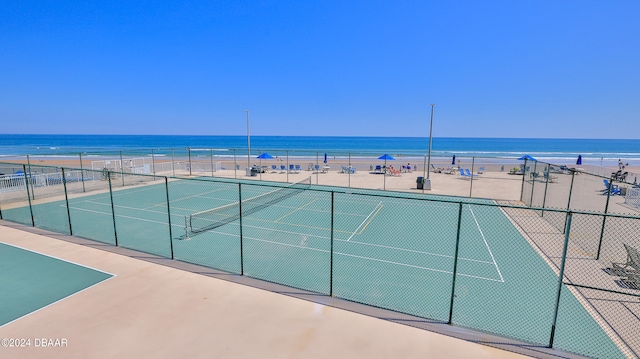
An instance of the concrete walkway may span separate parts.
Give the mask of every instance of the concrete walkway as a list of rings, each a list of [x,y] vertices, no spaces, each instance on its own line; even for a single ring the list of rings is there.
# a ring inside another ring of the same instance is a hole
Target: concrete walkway
[[[113,278],[0,327],[0,338],[30,339],[31,347],[13,348],[0,347],[0,358],[289,358],[522,358],[526,356],[408,326],[280,294],[165,266],[19,229],[17,225],[0,221],[0,242],[9,244],[114,274]],[[61,346],[42,346],[43,339],[54,339],[46,342],[55,344],[57,338]]]

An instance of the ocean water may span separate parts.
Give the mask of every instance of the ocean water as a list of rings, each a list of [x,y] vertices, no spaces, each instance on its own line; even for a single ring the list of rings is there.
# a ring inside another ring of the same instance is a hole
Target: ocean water
[[[150,155],[152,148],[155,155],[161,156],[176,153],[183,154],[188,147],[195,153],[221,155],[246,155],[247,143],[247,136],[175,136],[153,135],[7,135],[0,135],[0,158],[30,155],[44,157],[56,157],[75,156],[79,153],[90,156],[111,155],[120,151],[130,154]],[[574,160],[581,154],[585,163],[602,164],[606,165],[617,164],[619,158],[631,165],[640,165],[640,140],[590,139],[542,139],[520,138],[448,138],[434,137],[432,148],[432,157],[449,157],[453,155],[464,157],[518,158],[524,154],[528,154],[540,160],[555,163],[566,163]],[[292,155],[306,156],[326,153],[331,156],[378,154],[384,153],[422,156],[428,152],[429,139],[422,137],[321,137],[296,136],[251,136],[251,152],[256,154],[264,151],[282,155],[286,150]]]

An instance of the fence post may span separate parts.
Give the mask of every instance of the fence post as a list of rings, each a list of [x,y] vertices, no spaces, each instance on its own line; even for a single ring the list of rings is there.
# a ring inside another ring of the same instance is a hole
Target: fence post
[[[567,207],[567,211],[570,211],[571,207],[570,206],[572,194],[573,184],[574,184],[575,172],[574,170],[571,170],[572,174],[571,182],[569,192]],[[565,217],[565,230],[566,228],[567,219]]]
[[[191,155],[190,147],[187,147],[188,153],[189,172],[189,176],[193,175],[192,174],[192,170]]]
[[[459,201],[458,222],[457,226],[456,243],[454,255],[454,266],[453,271],[451,292],[450,301],[450,306],[449,319],[448,324],[452,325],[453,308],[455,293],[455,286],[457,271],[458,254],[460,237],[461,225],[462,211],[463,203]]]
[[[473,174],[474,170],[475,156],[473,157],[472,158],[471,172],[470,185],[470,192],[469,197],[472,198],[473,179],[474,178]]]
[[[350,184],[351,170],[351,154],[349,151],[348,156],[348,170],[349,168],[348,175],[348,188],[351,188]]]
[[[525,176],[527,160],[525,157],[524,163],[524,167],[522,168],[523,174],[521,186],[521,194],[520,201],[523,202],[524,202],[524,186],[526,181],[525,180]],[[530,207],[530,204],[529,205]]]
[[[124,173],[124,165],[122,151],[119,151],[120,155],[120,163],[121,171],[122,183],[123,187],[125,186]]]
[[[544,192],[543,199],[541,215],[542,218],[544,215],[544,210],[546,203],[546,201],[548,186],[550,179],[551,175],[550,170],[550,165],[548,164],[545,165],[547,176],[546,174],[546,179]]]
[[[333,297],[333,266],[334,244],[334,191],[331,191],[331,210],[330,233],[330,291],[329,295]]]
[[[173,241],[172,230],[171,216],[170,207],[170,198],[169,194],[168,177],[165,176],[165,185],[166,191],[167,205],[167,209],[168,219],[170,243],[171,259],[174,259]]]
[[[175,176],[175,159],[174,148],[172,148],[172,158],[171,162],[172,166],[172,175]]]
[[[114,228],[114,232],[115,246],[118,246],[118,241],[116,225],[115,208],[113,198],[113,194],[111,176],[111,171],[107,171],[107,176],[109,184],[109,189],[110,199],[112,214],[112,219]]]
[[[67,211],[69,228],[69,235],[73,235],[71,220],[70,209],[68,197],[65,172],[64,168],[61,168],[62,174],[62,181],[64,190],[66,207]]]
[[[233,154],[234,162],[234,178],[237,178],[237,173],[238,165],[236,155],[236,149],[234,149],[234,156]]]
[[[240,257],[241,275],[244,275],[243,251],[243,225],[242,206],[242,202],[241,183],[238,183],[239,206],[239,218],[240,234]]]
[[[35,193],[33,185],[33,179],[31,179],[31,171],[30,158],[28,154],[27,157],[27,166],[30,179],[29,183],[31,184],[31,197],[34,201],[35,199]],[[26,179],[26,175],[27,171],[25,170],[24,169],[25,177]]]
[[[531,207],[535,206],[533,204],[533,200],[535,187],[535,183],[537,172],[537,161],[535,161],[534,164],[533,170],[534,171],[530,172],[531,183],[531,192],[529,206]],[[526,171],[526,166],[525,168],[525,173]],[[536,175],[533,174],[535,173]]]
[[[211,172],[211,177],[214,177],[214,169],[213,152],[213,148],[210,148],[210,156]]]
[[[152,171],[154,176],[154,180],[155,182],[155,177],[156,173],[155,168],[155,160],[154,149],[151,149],[152,159]]]
[[[84,176],[83,163],[82,158],[82,154],[81,152],[79,153],[80,163],[81,177],[83,189],[83,192],[86,192],[85,185]]]
[[[26,165],[23,164],[23,170],[25,181],[25,187],[26,187],[29,206],[32,226],[35,227],[34,217],[33,212],[31,199],[31,195],[29,189],[29,182],[31,182],[30,177],[31,177],[30,172],[28,176],[27,173]]]
[[[550,340],[548,347],[552,349],[553,344],[556,326],[561,292],[563,281],[564,272],[569,239],[570,235],[571,222],[572,218],[572,213],[568,211],[567,216],[567,221],[565,227],[565,236],[562,256],[560,269],[558,283],[556,299],[551,330]]]
[[[606,215],[608,212],[609,200],[610,200],[613,183],[612,179],[610,179],[609,184],[607,197],[605,207],[602,225],[600,234],[598,247],[596,256],[595,260],[599,260],[600,256],[602,243],[603,239],[607,216]]]

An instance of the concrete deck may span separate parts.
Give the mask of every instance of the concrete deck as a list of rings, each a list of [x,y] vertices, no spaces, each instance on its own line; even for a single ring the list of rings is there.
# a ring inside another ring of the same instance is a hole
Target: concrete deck
[[[0,358],[147,358],[151,357],[214,358],[309,358],[356,357],[379,358],[522,358],[526,356],[480,344],[314,302],[163,265],[100,249],[100,245],[81,245],[57,238],[54,234],[0,220],[0,241],[9,244],[115,274],[113,278],[0,327],[0,338],[31,338],[31,348],[0,348]],[[64,339],[68,345],[61,347],[34,347],[35,338]],[[443,325],[461,333],[462,329]],[[540,357],[555,357],[541,352]]]

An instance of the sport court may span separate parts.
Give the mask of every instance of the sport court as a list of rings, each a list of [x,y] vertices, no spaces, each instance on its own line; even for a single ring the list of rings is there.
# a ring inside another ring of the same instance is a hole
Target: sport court
[[[219,225],[193,228],[194,214],[225,206],[237,206],[240,195],[246,208],[274,188],[262,184],[203,181],[177,181],[125,188],[106,193],[69,197],[69,212],[74,235],[118,245],[312,291],[444,322],[449,320],[458,223],[460,230],[452,320],[455,324],[544,345],[548,342],[558,280],[556,273],[547,265],[498,207],[484,205],[478,201],[463,204],[459,220],[460,203],[454,202],[380,196],[370,192],[354,193],[333,192],[313,189],[295,192],[249,214]],[[615,345],[579,302],[567,291],[563,291],[555,342],[572,341],[589,333],[589,350],[605,353],[618,352]],[[67,211],[66,201],[62,200],[34,205],[34,220],[37,226],[59,230]],[[575,320],[585,324],[579,329],[571,325]]]
[[[100,271],[6,244],[0,243],[0,283],[4,293],[0,297],[0,326],[4,325],[26,315],[88,288],[112,277],[111,274]]]

